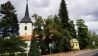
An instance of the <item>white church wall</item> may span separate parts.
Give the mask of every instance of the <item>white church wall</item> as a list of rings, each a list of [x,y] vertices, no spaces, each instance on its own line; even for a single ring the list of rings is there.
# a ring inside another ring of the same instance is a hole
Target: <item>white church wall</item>
[[[33,28],[32,27],[32,23],[20,23],[19,26],[19,35],[21,36],[22,35],[26,35],[24,34],[28,35],[32,35]],[[27,30],[25,30],[25,26],[27,26]]]

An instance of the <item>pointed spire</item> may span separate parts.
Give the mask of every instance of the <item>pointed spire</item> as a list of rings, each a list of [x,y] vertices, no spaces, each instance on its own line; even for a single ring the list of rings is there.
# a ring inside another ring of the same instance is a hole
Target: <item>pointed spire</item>
[[[26,9],[24,18],[19,22],[21,23],[31,23],[32,22],[29,16],[28,4],[28,0],[25,1],[27,1],[26,5]]]
[[[26,0],[27,2],[26,7],[25,16],[29,17],[28,5],[28,0]]]
[[[29,1],[27,0],[26,0],[27,2]]]

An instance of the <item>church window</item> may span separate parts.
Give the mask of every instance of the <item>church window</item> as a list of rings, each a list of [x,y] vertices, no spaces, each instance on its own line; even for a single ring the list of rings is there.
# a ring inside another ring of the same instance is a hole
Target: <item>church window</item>
[[[27,26],[25,26],[25,30],[27,30]]]

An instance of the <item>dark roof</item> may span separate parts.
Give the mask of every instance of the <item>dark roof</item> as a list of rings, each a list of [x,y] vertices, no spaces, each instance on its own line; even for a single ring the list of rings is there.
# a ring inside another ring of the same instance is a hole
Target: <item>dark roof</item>
[[[28,4],[27,2],[25,14],[24,18],[19,22],[21,23],[32,23],[31,18],[29,16]]]

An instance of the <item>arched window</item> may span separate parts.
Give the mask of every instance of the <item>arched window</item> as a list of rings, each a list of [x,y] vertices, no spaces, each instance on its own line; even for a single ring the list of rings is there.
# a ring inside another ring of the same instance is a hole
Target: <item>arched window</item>
[[[25,26],[25,30],[27,30],[27,26]]]

